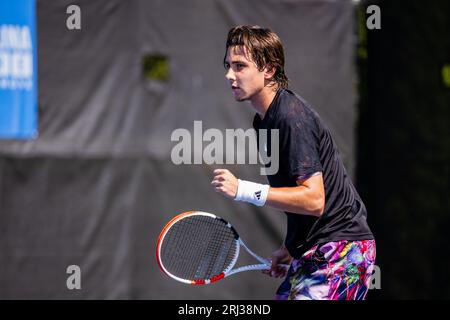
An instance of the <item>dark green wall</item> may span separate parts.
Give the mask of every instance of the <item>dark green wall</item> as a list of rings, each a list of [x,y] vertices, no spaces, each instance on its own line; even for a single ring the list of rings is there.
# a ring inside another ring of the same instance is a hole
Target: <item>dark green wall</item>
[[[373,1],[361,3],[357,10],[359,43],[358,51],[359,81],[358,88],[360,93],[359,110],[360,114],[358,134],[358,188],[369,210],[369,221],[377,240],[377,264],[381,269],[382,290],[371,290],[370,298],[423,299],[450,298],[450,233],[449,182],[450,142],[449,126],[450,112],[450,89],[443,79],[442,71],[445,64],[450,64],[450,1]],[[381,30],[366,30],[364,21],[369,15],[364,12],[369,4],[377,4],[381,10]]]

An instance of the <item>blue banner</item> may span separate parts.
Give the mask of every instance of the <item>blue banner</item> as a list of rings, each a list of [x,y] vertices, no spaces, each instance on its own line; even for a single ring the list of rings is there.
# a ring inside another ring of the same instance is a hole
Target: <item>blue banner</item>
[[[36,29],[36,9],[35,0],[0,0],[0,139],[28,139],[37,137],[37,52]]]

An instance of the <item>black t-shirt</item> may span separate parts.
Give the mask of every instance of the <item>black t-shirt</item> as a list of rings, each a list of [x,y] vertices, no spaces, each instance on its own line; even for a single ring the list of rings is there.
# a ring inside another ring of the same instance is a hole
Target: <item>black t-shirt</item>
[[[256,113],[253,123],[254,130],[267,129],[267,153],[271,155],[270,134],[270,129],[279,129],[279,168],[277,173],[267,176],[271,187],[284,187],[297,186],[296,180],[309,178],[313,173],[322,172],[325,192],[325,208],[321,218],[299,214],[286,212],[287,218],[287,232],[285,244],[290,253],[294,258],[298,258],[314,245],[331,241],[346,240],[361,240],[374,239],[366,221],[367,211],[361,199],[347,174],[329,130],[321,120],[319,116],[305,100],[288,89],[279,89],[274,99],[262,120]]]

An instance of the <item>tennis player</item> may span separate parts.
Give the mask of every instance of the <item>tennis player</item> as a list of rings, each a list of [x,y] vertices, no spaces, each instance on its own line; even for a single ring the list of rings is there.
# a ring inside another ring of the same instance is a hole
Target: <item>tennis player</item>
[[[236,101],[249,101],[256,112],[253,123],[255,130],[266,129],[269,135],[271,129],[279,129],[279,169],[277,173],[267,176],[270,186],[238,179],[227,169],[214,170],[214,177],[211,183],[217,192],[229,198],[250,203],[257,206],[267,206],[285,211],[287,218],[287,232],[283,245],[271,255],[272,266],[265,274],[274,277],[285,277],[276,294],[276,299],[364,299],[369,288],[375,260],[375,240],[366,220],[367,214],[365,206],[347,174],[329,130],[316,112],[304,99],[288,89],[288,79],[284,71],[284,49],[278,36],[270,30],[256,26],[238,26],[231,29],[228,34],[224,64],[228,81]],[[288,272],[277,265],[291,263]],[[271,146],[267,145],[269,155]]]

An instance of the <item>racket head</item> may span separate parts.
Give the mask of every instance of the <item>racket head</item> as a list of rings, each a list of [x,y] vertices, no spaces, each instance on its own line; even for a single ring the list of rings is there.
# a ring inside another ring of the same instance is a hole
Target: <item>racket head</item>
[[[199,211],[188,211],[175,216],[172,220],[168,222],[159,235],[156,248],[156,256],[159,267],[165,274],[174,279],[183,283],[190,284],[207,284],[223,278],[232,268],[235,264],[238,258],[240,245],[238,234],[231,224],[222,218],[210,213]]]

